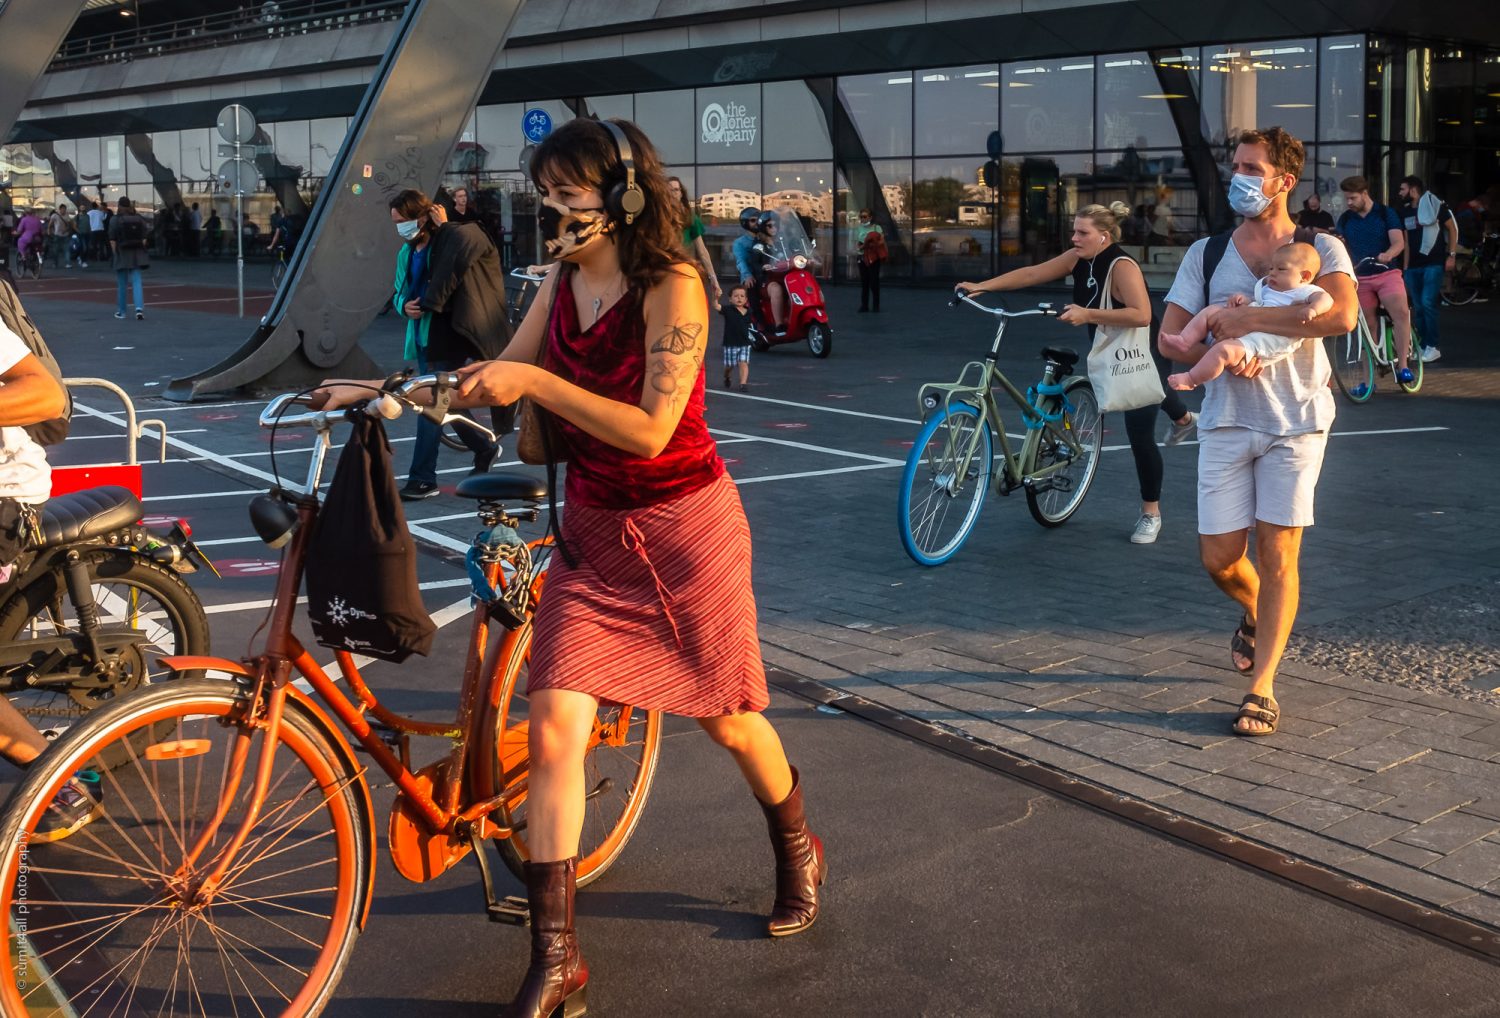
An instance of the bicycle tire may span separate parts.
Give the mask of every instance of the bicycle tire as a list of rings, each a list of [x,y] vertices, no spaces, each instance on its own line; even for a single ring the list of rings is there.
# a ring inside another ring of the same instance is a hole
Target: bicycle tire
[[[987,422],[978,407],[962,402],[950,403],[930,416],[919,431],[903,471],[898,494],[897,521],[902,543],[908,555],[920,565],[931,567],[943,564],[955,555],[972,532],[987,494],[993,468],[994,440]],[[967,497],[968,501],[953,535],[945,540],[938,537],[953,505]],[[963,467],[964,479],[956,477],[960,467],[955,458],[972,441],[961,429],[977,429],[979,439],[970,462]]]
[[[469,448],[456,433],[447,426],[443,426],[439,432],[439,439],[442,445],[452,450],[460,452],[470,452]],[[452,425],[453,430],[462,425]]]
[[[329,1002],[353,948],[363,910],[373,833],[356,772],[330,742],[322,725],[293,701],[286,703],[265,806],[211,904],[192,906],[187,892],[236,830],[265,730],[235,723],[250,706],[248,689],[234,682],[192,680],[150,687],[93,713],[33,765],[0,816],[0,910],[28,939],[30,966],[7,965],[0,975],[0,1014],[12,1018],[27,1014],[25,998],[41,991],[90,1013],[122,1006],[130,1013],[201,1012],[204,997],[220,1004],[214,1012],[317,1016]],[[90,775],[92,761],[113,746],[129,752],[131,766],[99,773],[97,818],[64,840],[43,844],[31,837],[54,795],[72,775]],[[225,792],[219,754],[244,733],[251,739],[245,776],[229,796],[228,816],[195,864],[188,864],[186,847],[203,835]],[[143,733],[152,733],[152,744],[141,753],[131,748]],[[44,913],[37,915],[38,888],[43,887]],[[304,887],[283,894],[288,879]]]
[[[663,723],[661,712],[600,704],[584,761],[585,787],[596,790],[587,798],[576,873],[576,886],[583,887],[602,877],[620,856],[638,826],[650,793],[659,761]],[[528,623],[507,662],[503,663],[491,686],[496,690],[481,728],[487,751],[476,753],[476,765],[488,770],[478,775],[482,798],[493,796],[527,778],[529,719],[521,716],[527,711],[524,676],[530,655],[531,629]],[[526,840],[526,797],[519,798],[500,820],[515,833],[498,841],[502,859],[513,874],[524,881],[524,864],[530,858]],[[599,739],[606,726],[625,718],[624,748],[639,747],[635,754],[607,752],[620,747],[606,746]],[[613,794],[616,773],[625,787],[623,796]],[[605,779],[610,785],[598,792]]]
[[[75,718],[99,705],[169,673],[155,666],[158,656],[210,654],[211,636],[204,608],[196,593],[174,572],[129,552],[110,550],[91,553],[88,563],[96,601],[101,607],[101,625],[141,628],[141,618],[133,614],[141,605],[134,595],[122,595],[119,590],[144,591],[165,611],[166,622],[154,624],[171,632],[153,637],[146,652],[121,663],[132,669],[117,682],[104,687],[91,680],[60,687],[36,686],[10,695],[15,706],[42,728],[48,725],[44,719]],[[0,607],[0,644],[9,645],[21,642],[29,631],[34,637],[63,629],[77,630],[62,566],[46,572],[12,594]],[[33,667],[40,669],[47,665],[47,656],[39,650]],[[199,678],[202,672],[190,672],[180,677]],[[81,670],[92,662],[76,663]]]
[[[1343,395],[1352,403],[1359,404],[1367,402],[1375,391],[1375,366],[1369,346],[1364,340],[1361,327],[1357,324],[1355,329],[1345,334],[1325,338],[1325,352],[1335,381]]]
[[[1442,299],[1452,306],[1461,306],[1473,302],[1479,294],[1481,279],[1480,270],[1472,254],[1457,254],[1455,258],[1455,268],[1452,274],[1445,274],[1445,283],[1442,293]]]
[[[273,265],[271,276],[271,281],[273,288],[279,288],[281,282],[285,275],[286,267],[286,263],[282,261],[278,258]]]
[[[1070,481],[1071,491],[1065,491],[1071,496],[1058,504],[1046,497],[1062,489],[1055,487],[1042,488],[1037,485],[1025,485],[1028,507],[1034,519],[1043,526],[1050,528],[1062,525],[1081,507],[1096,473],[1102,449],[1103,417],[1090,382],[1085,377],[1074,377],[1065,384],[1064,397],[1073,410],[1064,412],[1063,423],[1076,433],[1079,443],[1085,447],[1081,480]],[[1023,479],[1049,464],[1041,462],[1044,456],[1054,459],[1063,454],[1077,462],[1070,447],[1055,438],[1050,428],[1045,428],[1029,462],[1021,464]],[[1055,485],[1054,477],[1047,477],[1042,483],[1050,481]]]
[[[1412,382],[1403,382],[1396,376],[1398,386],[1405,392],[1409,394],[1415,394],[1420,390],[1424,376],[1424,363],[1421,356],[1421,346],[1419,333],[1414,323],[1410,332],[1408,367],[1412,373]],[[1394,364],[1394,334],[1393,327],[1388,326],[1391,330],[1391,344]]]

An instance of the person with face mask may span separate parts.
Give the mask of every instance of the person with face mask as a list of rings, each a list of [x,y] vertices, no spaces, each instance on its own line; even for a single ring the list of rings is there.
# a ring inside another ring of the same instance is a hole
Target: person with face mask
[[[1017,269],[985,281],[959,283],[957,288],[966,292],[997,292],[1041,285],[1071,278],[1074,298],[1058,318],[1069,325],[1086,327],[1092,343],[1099,325],[1128,327],[1154,324],[1150,298],[1141,269],[1119,244],[1123,224],[1130,215],[1130,208],[1120,201],[1108,207],[1092,204],[1079,209],[1073,223],[1072,248],[1045,262]],[[1181,444],[1193,431],[1196,419],[1179,394],[1164,387],[1171,363],[1155,349],[1152,355],[1166,395],[1161,403],[1123,412],[1125,427],[1135,463],[1141,494],[1140,514],[1129,540],[1135,544],[1154,544],[1163,524],[1160,504],[1165,462],[1155,440],[1158,408],[1172,423],[1165,441],[1170,446]],[[1109,288],[1111,309],[1103,309],[1105,283]]]
[[[405,190],[390,201],[390,216],[403,245],[398,252],[393,302],[407,321],[405,359],[415,361],[420,372],[455,370],[467,362],[495,355],[503,349],[510,333],[497,252],[478,225],[447,224],[442,208],[418,190]],[[440,443],[440,426],[424,417],[419,417],[411,467],[400,497],[410,502],[438,495],[437,466]],[[474,455],[472,474],[486,472],[499,455],[499,446],[476,430],[460,425],[454,430]],[[497,435],[509,434],[514,417],[514,408],[494,408],[491,427]]]
[[[1405,231],[1400,216],[1391,208],[1370,198],[1368,182],[1361,176],[1350,176],[1340,183],[1348,209],[1337,220],[1336,231],[1344,240],[1350,256],[1356,263],[1359,302],[1373,327],[1378,304],[1384,307],[1391,320],[1395,332],[1398,380],[1404,384],[1414,379],[1409,366],[1412,318],[1400,261],[1406,248]]]
[[[1330,368],[1322,343],[1301,343],[1288,358],[1266,366],[1251,357],[1207,383],[1199,420],[1198,510],[1201,560],[1211,579],[1244,613],[1229,642],[1232,667],[1249,677],[1250,688],[1231,726],[1240,736],[1265,736],[1276,732],[1280,709],[1272,691],[1277,669],[1296,613],[1301,529],[1313,524],[1313,496],[1334,411]],[[1228,202],[1243,220],[1232,232],[1198,241],[1188,249],[1167,297],[1161,333],[1176,336],[1209,304],[1227,304],[1234,295],[1249,293],[1272,269],[1277,252],[1298,236],[1286,204],[1300,177],[1305,157],[1303,144],[1279,127],[1242,132],[1234,152]],[[1344,334],[1355,325],[1357,308],[1353,267],[1343,244],[1329,234],[1310,237],[1322,266],[1314,282],[1334,300],[1331,310],[1309,317],[1305,307],[1226,306],[1215,317],[1211,342],[1241,339],[1255,331],[1298,339]],[[1180,361],[1196,365],[1209,347],[1202,344],[1170,352]],[[1248,559],[1248,536],[1253,526],[1259,571]]]
[[[769,700],[757,633],[748,522],[704,418],[708,307],[700,276],[682,254],[681,219],[655,150],[634,123],[575,119],[555,130],[536,149],[530,173],[543,199],[537,225],[549,256],[562,264],[548,275],[510,346],[499,359],[462,368],[457,400],[471,406],[531,400],[549,416],[567,453],[566,515],[536,615],[528,678],[530,763],[526,839],[532,946],[530,969],[505,1018],[532,1018],[583,1013],[589,974],[574,927],[576,860],[585,812],[584,751],[602,699],[691,717],[733,757],[767,820],[776,865],[775,896],[766,931],[777,937],[801,933],[817,919],[826,867],[822,844],[807,828],[800,780],[764,712]],[[326,406],[340,406],[368,396],[364,388],[329,384]]]

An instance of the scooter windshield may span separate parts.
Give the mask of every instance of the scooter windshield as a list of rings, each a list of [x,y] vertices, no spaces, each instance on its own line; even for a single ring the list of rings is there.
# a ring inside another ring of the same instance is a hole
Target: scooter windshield
[[[762,240],[761,245],[767,256],[774,261],[791,263],[795,258],[800,257],[811,263],[816,261],[814,249],[795,210],[789,207],[782,207],[775,210],[778,220],[776,228],[770,237]]]

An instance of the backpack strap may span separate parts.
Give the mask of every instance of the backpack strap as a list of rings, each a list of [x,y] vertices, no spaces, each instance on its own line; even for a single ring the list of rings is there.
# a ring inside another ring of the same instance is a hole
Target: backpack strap
[[[1212,236],[1208,239],[1203,252],[1202,268],[1203,288],[1203,304],[1206,308],[1210,302],[1210,286],[1213,275],[1226,252],[1232,238],[1233,231],[1229,230]]]

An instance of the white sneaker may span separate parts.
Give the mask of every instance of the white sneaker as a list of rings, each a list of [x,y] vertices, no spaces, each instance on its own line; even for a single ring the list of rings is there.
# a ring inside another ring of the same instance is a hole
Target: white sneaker
[[[1165,439],[1165,445],[1169,447],[1179,445],[1189,437],[1197,427],[1198,415],[1190,410],[1181,424],[1173,422]]]
[[[1155,543],[1162,526],[1160,515],[1143,514],[1140,518],[1133,531],[1130,538],[1131,543],[1138,544],[1146,544]]]
[[[1421,349],[1421,361],[1424,363],[1431,363],[1441,358],[1441,351],[1435,346],[1428,346]]]

